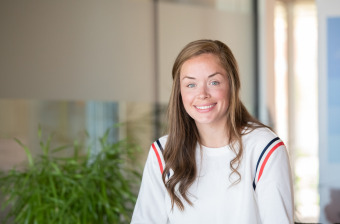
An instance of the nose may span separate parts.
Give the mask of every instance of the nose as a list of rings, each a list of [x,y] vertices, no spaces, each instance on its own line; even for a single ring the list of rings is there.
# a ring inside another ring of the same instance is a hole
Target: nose
[[[199,88],[198,95],[197,97],[200,99],[207,99],[209,97],[209,93],[207,87],[205,86],[201,86],[201,88]]]

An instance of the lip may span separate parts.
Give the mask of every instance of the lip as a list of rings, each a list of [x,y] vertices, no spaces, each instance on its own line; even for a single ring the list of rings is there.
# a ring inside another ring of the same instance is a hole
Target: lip
[[[197,105],[194,105],[194,107],[195,107],[197,111],[202,112],[206,112],[210,111],[215,107],[217,103],[212,103],[214,104]]]

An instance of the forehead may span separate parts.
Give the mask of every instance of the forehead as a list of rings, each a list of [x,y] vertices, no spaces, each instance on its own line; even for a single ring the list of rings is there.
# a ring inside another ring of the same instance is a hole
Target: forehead
[[[183,62],[183,63],[180,70],[180,75],[181,77],[185,75],[193,75],[197,73],[206,72],[211,72],[216,73],[214,72],[225,73],[225,70],[226,71],[219,58],[217,55],[209,53],[206,53],[195,56]]]

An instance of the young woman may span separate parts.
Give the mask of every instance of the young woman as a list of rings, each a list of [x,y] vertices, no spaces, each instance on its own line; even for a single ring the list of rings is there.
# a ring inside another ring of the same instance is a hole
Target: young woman
[[[210,40],[199,40],[187,44],[177,57],[172,69],[173,86],[168,109],[168,134],[152,144],[144,170],[142,182],[138,198],[132,218],[132,224],[167,224],[181,224],[258,223],[293,223],[293,194],[291,174],[288,155],[284,144],[269,128],[259,122],[249,114],[239,98],[240,81],[237,63],[230,49],[223,42]]]

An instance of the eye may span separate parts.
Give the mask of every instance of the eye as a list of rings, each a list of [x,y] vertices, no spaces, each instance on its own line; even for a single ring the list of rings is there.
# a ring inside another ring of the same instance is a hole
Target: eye
[[[221,83],[217,81],[213,81],[212,80],[211,85],[219,85]]]
[[[192,88],[196,86],[196,84],[191,84],[193,83],[187,85],[188,88]]]

